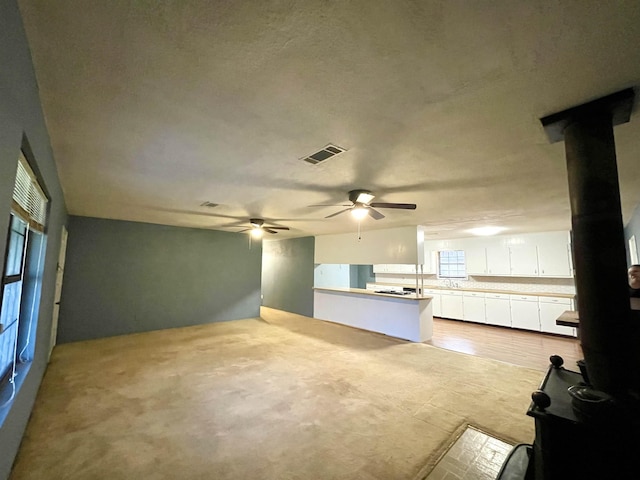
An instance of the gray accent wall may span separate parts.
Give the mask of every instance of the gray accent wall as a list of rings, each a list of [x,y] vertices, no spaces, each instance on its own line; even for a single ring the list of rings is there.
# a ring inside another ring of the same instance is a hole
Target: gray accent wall
[[[350,276],[351,280],[350,285],[351,288],[358,288],[365,289],[367,283],[371,283],[375,282],[375,275],[373,272],[373,265],[350,265]]]
[[[37,316],[31,338],[35,341],[32,362],[19,368],[17,380],[17,393],[11,404],[2,411],[3,422],[0,428],[0,444],[2,448],[0,459],[0,479],[8,478],[36,397],[39,386],[47,366],[49,352],[57,257],[60,244],[61,227],[67,222],[66,209],[40,101],[38,88],[25,33],[16,0],[0,0],[0,252],[5,252],[9,215],[19,153],[21,147],[25,149],[26,156],[50,199],[47,232],[43,239],[45,243],[44,268],[40,280],[39,292],[33,293],[41,299],[37,309]]]
[[[248,235],[226,232],[84,217],[70,216],[68,228],[69,234],[58,330],[58,342],[63,343],[104,337],[259,316],[262,248],[260,242],[249,244]]]
[[[301,238],[263,241],[263,258],[262,285],[263,305],[269,307],[311,317],[313,316],[314,249],[315,243],[314,237],[303,237]]]

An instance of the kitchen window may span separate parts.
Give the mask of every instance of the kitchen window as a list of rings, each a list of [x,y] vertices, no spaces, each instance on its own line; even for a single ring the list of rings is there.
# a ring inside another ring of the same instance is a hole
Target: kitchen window
[[[444,250],[438,252],[438,278],[445,278],[466,279],[467,277],[466,271],[465,254],[464,250]]]

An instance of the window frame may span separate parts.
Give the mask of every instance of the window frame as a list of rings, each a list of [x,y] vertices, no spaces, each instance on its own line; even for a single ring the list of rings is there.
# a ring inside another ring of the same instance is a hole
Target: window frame
[[[465,251],[460,249],[452,249],[450,250],[439,250],[437,257],[437,279],[466,280],[468,279]],[[458,275],[451,275],[449,270],[443,274],[443,265],[449,266],[452,265],[461,265],[462,274]],[[457,261],[451,262],[443,262],[443,258],[450,255],[453,252],[457,258]],[[462,256],[462,261],[458,260]],[[444,252],[448,255],[443,255]]]
[[[3,340],[2,353],[2,368],[7,368],[0,379],[0,427],[3,423],[32,363],[35,348],[41,288],[42,284],[41,277],[44,267],[42,254],[46,251],[47,225],[52,201],[43,186],[43,182],[27,158],[33,156],[25,137],[16,162],[16,174],[7,228],[5,249],[2,264],[0,268],[0,312],[4,311],[7,318],[2,319],[5,323],[0,330],[0,335],[11,335]],[[30,260],[33,246],[39,249],[37,264],[30,264],[35,258]],[[7,298],[7,286],[20,282],[19,286],[15,287],[18,292],[10,292]],[[22,245],[15,249],[16,243],[21,241]],[[17,309],[17,318],[12,318]],[[10,306],[4,304],[11,299]],[[30,273],[32,267],[38,270]],[[19,228],[14,222],[20,222]]]

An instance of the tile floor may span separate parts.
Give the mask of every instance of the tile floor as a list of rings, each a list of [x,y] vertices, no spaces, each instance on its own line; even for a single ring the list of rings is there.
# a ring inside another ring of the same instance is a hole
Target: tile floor
[[[498,473],[513,445],[490,436],[474,428],[469,426],[450,448],[426,478],[426,480],[495,480]]]

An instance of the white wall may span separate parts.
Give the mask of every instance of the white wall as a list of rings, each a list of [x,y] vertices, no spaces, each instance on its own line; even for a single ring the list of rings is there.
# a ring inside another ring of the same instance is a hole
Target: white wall
[[[359,264],[363,265],[372,264],[422,264],[424,260],[424,236],[422,228],[414,226],[389,229],[368,231],[362,231],[359,239],[357,232],[345,234],[323,235],[315,237],[315,264]]]

